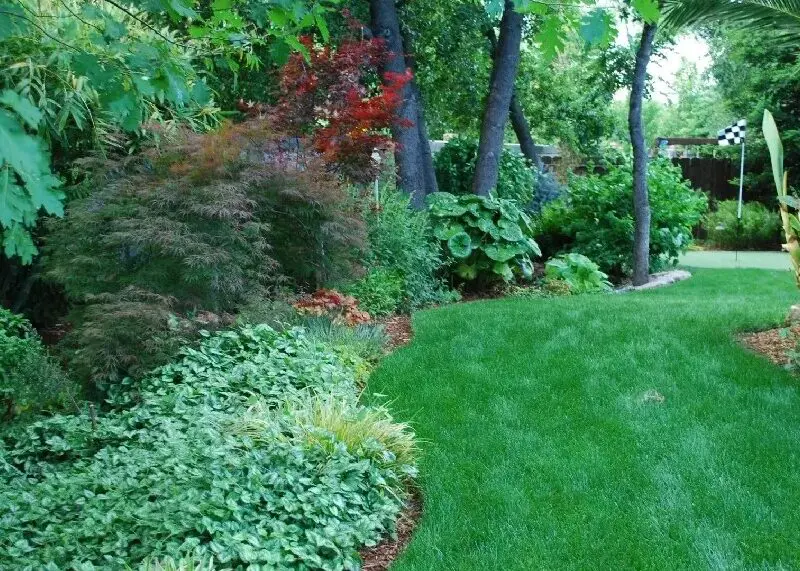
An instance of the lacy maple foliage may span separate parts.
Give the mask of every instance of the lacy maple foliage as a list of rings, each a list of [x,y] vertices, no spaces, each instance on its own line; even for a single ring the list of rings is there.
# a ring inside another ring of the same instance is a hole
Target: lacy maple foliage
[[[401,74],[388,72],[379,77],[377,71],[390,55],[382,38],[345,40],[337,47],[315,45],[311,38],[300,38],[309,55],[308,60],[300,53],[295,53],[281,71],[280,90],[281,95],[274,114],[277,127],[291,135],[308,135],[315,149],[346,178],[356,182],[369,182],[378,174],[379,165],[373,158],[373,152],[391,149],[392,140],[389,132],[403,99],[403,92],[412,75],[410,69]]]

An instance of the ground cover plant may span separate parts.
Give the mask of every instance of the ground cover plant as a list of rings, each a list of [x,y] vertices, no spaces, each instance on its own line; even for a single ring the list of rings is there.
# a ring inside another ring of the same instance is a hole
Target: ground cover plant
[[[185,350],[183,358],[152,373],[140,382],[120,384],[113,393],[113,410],[99,414],[55,415],[3,433],[0,446],[0,566],[78,568],[131,566],[148,558],[192,556],[213,559],[224,567],[335,569],[356,568],[361,545],[372,545],[392,530],[404,500],[407,482],[415,473],[415,442],[409,427],[394,422],[383,407],[358,404],[358,355],[344,355],[306,336],[301,328],[280,333],[262,324],[207,335],[199,347]]]
[[[663,290],[621,295],[577,296],[535,300],[511,299],[462,304],[414,314],[415,336],[412,344],[388,357],[370,379],[370,390],[395,397],[391,408],[398,414],[413,414],[422,449],[420,465],[425,511],[412,542],[393,569],[604,569],[621,566],[640,569],[791,568],[800,565],[797,533],[800,518],[793,499],[800,494],[798,443],[800,436],[800,395],[795,377],[738,345],[735,332],[779,325],[797,294],[789,272],[757,270],[696,270],[694,278]]]

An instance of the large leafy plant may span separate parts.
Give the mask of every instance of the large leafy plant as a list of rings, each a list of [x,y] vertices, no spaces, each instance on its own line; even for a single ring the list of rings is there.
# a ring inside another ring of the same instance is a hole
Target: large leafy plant
[[[566,283],[571,293],[575,294],[609,291],[613,288],[608,280],[608,276],[600,270],[598,265],[585,256],[575,253],[569,253],[547,261],[545,265],[545,273],[547,281],[560,281]]]
[[[765,109],[763,120],[762,130],[769,149],[774,180],[780,205],[781,218],[786,242],[784,248],[789,252],[798,286],[800,288],[800,218],[798,218],[798,210],[800,210],[800,200],[789,194],[788,175],[784,168],[784,153],[783,146],[777,126],[771,113]],[[790,209],[795,209],[793,213]]]
[[[529,279],[532,275],[533,267],[532,258],[541,255],[539,247],[533,238],[530,219],[514,201],[490,196],[465,195],[457,196],[447,193],[435,193],[427,197],[431,216],[434,222],[434,233],[443,243],[455,267],[455,272],[465,280],[473,280],[479,277],[498,277],[507,282],[513,280],[517,274]]]

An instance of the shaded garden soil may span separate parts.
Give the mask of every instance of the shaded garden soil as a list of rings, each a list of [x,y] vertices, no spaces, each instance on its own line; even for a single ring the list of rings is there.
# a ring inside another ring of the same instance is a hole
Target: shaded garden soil
[[[412,490],[411,496],[406,507],[401,514],[397,523],[397,539],[386,539],[374,547],[366,548],[361,551],[363,571],[386,571],[407,546],[411,539],[414,529],[422,514],[422,503],[420,493],[416,490]]]
[[[779,328],[756,332],[740,334],[737,338],[749,349],[765,356],[777,365],[784,366],[790,362],[786,352],[794,350],[800,335],[800,326],[796,326],[791,329],[790,335],[783,333],[787,328]]]
[[[400,347],[409,343],[413,337],[413,333],[411,323],[411,319],[409,315],[398,315],[386,319],[383,324],[388,340],[388,353]]]
[[[361,550],[362,566],[363,571],[384,571],[388,569],[396,558],[400,555],[411,540],[413,531],[422,514],[422,502],[420,492],[416,489],[412,489],[406,506],[398,518],[396,538],[387,538],[374,547],[365,548]],[[408,344],[413,336],[413,332],[410,315],[396,315],[381,321],[388,339],[387,346],[387,353]]]

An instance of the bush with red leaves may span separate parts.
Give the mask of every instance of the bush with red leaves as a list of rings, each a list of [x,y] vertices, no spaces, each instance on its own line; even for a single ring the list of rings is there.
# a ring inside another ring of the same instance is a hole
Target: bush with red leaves
[[[302,42],[308,52],[308,60],[300,53],[293,54],[281,72],[280,89],[281,96],[275,112],[276,126],[290,135],[309,135],[316,150],[348,180],[364,183],[374,179],[380,167],[372,158],[373,152],[390,149],[391,143],[390,128],[401,103],[403,90],[412,77],[410,70],[402,74],[385,73],[381,83],[376,72],[390,55],[381,38],[344,40],[337,48],[314,45],[310,38],[301,38]]]
[[[358,302],[354,297],[345,295],[336,290],[328,289],[319,289],[309,296],[303,298],[295,303],[294,307],[300,314],[314,316],[330,318],[334,323],[352,326],[370,322],[371,318],[369,313],[358,308]]]

